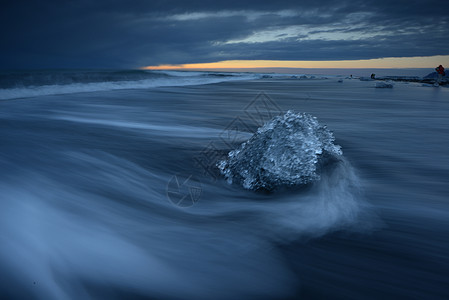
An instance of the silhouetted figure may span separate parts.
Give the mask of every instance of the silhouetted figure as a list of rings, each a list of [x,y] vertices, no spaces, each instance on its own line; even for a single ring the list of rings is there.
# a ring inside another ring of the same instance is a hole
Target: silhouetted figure
[[[443,76],[445,76],[445,70],[443,66],[441,65],[434,69],[437,71],[438,75],[437,83],[441,83]]]
[[[371,75],[371,79],[375,79],[375,74],[373,72]]]

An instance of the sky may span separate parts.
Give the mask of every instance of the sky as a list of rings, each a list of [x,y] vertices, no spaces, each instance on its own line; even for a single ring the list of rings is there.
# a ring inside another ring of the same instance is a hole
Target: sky
[[[398,57],[407,66],[413,67],[432,66],[438,61],[449,63],[449,1],[357,0],[296,0],[292,1],[276,0],[178,1],[143,1],[89,0],[67,1],[16,1],[3,2],[0,11],[0,24],[2,31],[0,53],[0,69],[81,68],[141,68],[147,66],[176,66],[235,61],[253,66],[256,62],[271,63],[274,67],[293,64],[297,67],[331,67],[348,60],[363,68],[368,61],[369,66],[394,67]]]

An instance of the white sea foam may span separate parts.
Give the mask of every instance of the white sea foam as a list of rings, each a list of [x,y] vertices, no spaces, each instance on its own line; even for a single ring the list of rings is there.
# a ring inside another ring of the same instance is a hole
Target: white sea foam
[[[94,125],[127,129],[140,130],[148,130],[153,135],[176,137],[207,138],[212,138],[223,132],[222,130],[204,127],[198,127],[183,125],[174,126],[135,122],[115,120],[99,119],[62,115],[60,116],[55,116],[53,119],[71,122],[90,124]],[[249,134],[246,135],[248,138]]]

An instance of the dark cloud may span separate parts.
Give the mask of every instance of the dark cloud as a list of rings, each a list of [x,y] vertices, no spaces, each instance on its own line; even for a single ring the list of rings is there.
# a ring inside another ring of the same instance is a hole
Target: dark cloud
[[[447,40],[449,32],[449,1],[345,1],[243,1],[105,1],[82,1],[12,1],[2,6],[0,13],[0,24],[2,28],[0,68],[130,68],[148,65],[205,62],[233,59],[320,60],[362,59],[386,57],[449,55]]]

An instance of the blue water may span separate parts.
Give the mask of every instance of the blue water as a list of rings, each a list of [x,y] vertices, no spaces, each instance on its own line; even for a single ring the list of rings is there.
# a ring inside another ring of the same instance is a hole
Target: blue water
[[[79,298],[215,299],[447,299],[449,295],[449,155],[449,89],[396,82],[393,88],[378,90],[373,82],[334,78],[322,79],[265,78],[253,74],[215,75],[201,73],[187,74],[168,73],[143,79],[122,80],[122,77],[90,81],[62,78],[49,83],[39,77],[25,81],[23,76],[13,79],[0,92],[4,96],[0,102],[0,247],[1,296],[10,298],[69,299]],[[273,193],[254,192],[226,182],[214,164],[253,135],[260,125],[274,115],[289,109],[313,115],[332,132],[345,157],[340,163],[326,168],[319,181],[305,187],[280,190]],[[132,87],[83,89],[82,84],[115,84],[122,81],[132,82]],[[150,81],[165,76],[165,85],[150,85]],[[75,84],[82,87],[77,90],[56,90]],[[42,86],[52,86],[43,92]]]

